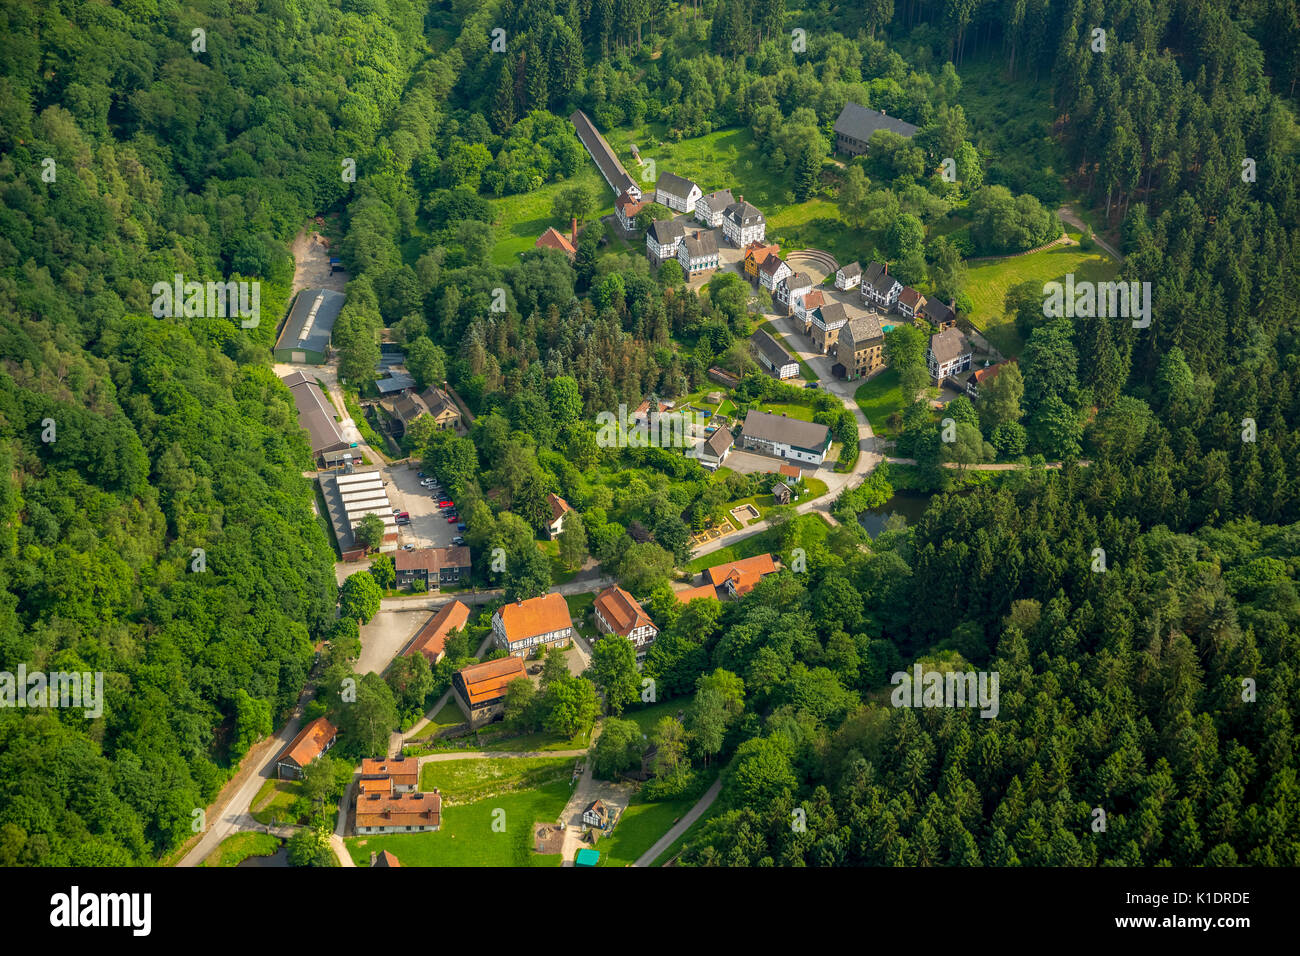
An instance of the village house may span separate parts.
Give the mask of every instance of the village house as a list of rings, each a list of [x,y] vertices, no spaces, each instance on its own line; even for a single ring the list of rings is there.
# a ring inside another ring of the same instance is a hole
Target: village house
[[[577,230],[577,221],[574,217],[571,226],[571,234],[568,238],[553,227],[548,227],[535,243],[533,248],[545,248],[562,252],[572,261],[576,254]]]
[[[791,489],[782,482],[777,482],[771,489],[775,502],[779,505],[785,505],[790,503],[792,495]]]
[[[836,374],[848,379],[860,378],[868,375],[883,364],[884,333],[878,318],[872,314],[852,319],[839,334],[836,353],[837,362],[833,369]]]
[[[734,440],[730,430],[725,426],[717,426],[711,435],[701,444],[697,446],[697,459],[702,467],[712,471],[720,467],[730,451]]]
[[[670,173],[661,173],[656,185],[655,196],[656,202],[680,213],[693,213],[697,202],[702,197],[702,191],[698,185],[691,181]]]
[[[766,553],[749,558],[709,568],[705,573],[710,585],[715,589],[722,587],[730,597],[739,597],[752,591],[754,587],[762,578],[779,571],[770,553]]]
[[[601,174],[616,196],[629,193],[634,199],[642,199],[642,192],[638,184],[623,166],[606,140],[583,111],[577,110],[569,117],[580,140],[589,153]]]
[[[617,634],[629,639],[633,645],[638,659],[644,658],[659,631],[638,602],[626,591],[616,585],[607,588],[598,594],[592,607],[597,629],[603,634]]]
[[[632,196],[629,192],[625,192],[618,197],[615,203],[615,214],[622,229],[629,232],[635,231],[636,227],[636,217],[648,203]]]
[[[888,275],[888,264],[872,263],[868,268],[861,286],[861,290],[864,300],[886,312],[891,310],[901,294],[903,286],[894,276]]]
[[[972,372],[965,382],[965,392],[970,399],[975,401],[979,396],[979,387],[994,379],[1007,366],[1008,362],[1003,361],[990,365],[986,362],[985,366]]]
[[[872,135],[881,130],[886,130],[907,138],[913,137],[919,128],[896,118],[887,116],[884,111],[871,110],[850,101],[843,108],[834,125],[836,151],[853,157],[866,152]]]
[[[921,311],[925,319],[931,323],[941,332],[956,327],[956,315],[954,303],[946,304],[937,299],[927,299]]]
[[[896,305],[898,312],[910,319],[914,319],[917,314],[925,305],[927,301],[926,297],[918,291],[909,286],[903,288],[898,297]]]
[[[566,601],[562,595],[553,592],[541,596],[505,605],[493,614],[491,624],[496,647],[503,649],[513,656],[524,657],[542,645],[550,647],[568,647],[574,632]]]
[[[747,245],[744,250],[743,271],[747,278],[754,282],[758,282],[759,266],[771,255],[775,254],[779,255],[779,245],[768,245],[755,241]]]
[[[814,282],[808,274],[803,272],[793,272],[777,283],[774,299],[775,304],[781,309],[783,314],[788,315],[794,313],[797,300],[811,292],[814,287]]]
[[[825,296],[821,290],[816,289],[803,295],[795,297],[795,303],[794,314],[798,321],[802,323],[802,331],[807,335],[811,335],[811,326],[814,314],[825,304]]]
[[[379,403],[392,418],[395,437],[400,438],[413,423],[426,415],[431,415],[438,430],[458,429],[461,419],[459,408],[444,390],[432,386],[419,393],[401,392]]]
[[[837,271],[834,284],[836,289],[842,291],[848,291],[858,286],[861,282],[862,270],[859,262],[853,262],[840,267]]]
[[[565,499],[553,493],[548,493],[546,501],[551,511],[551,520],[546,529],[549,537],[553,539],[558,538],[563,531],[565,517],[572,509]]]
[[[414,581],[420,581],[426,589],[457,584],[468,579],[471,571],[471,552],[467,546],[450,546],[441,548],[432,547],[410,550],[399,550],[394,556],[397,587],[410,587]]]
[[[721,190],[709,194],[703,195],[697,200],[695,207],[695,218],[702,224],[712,229],[720,228],[722,224],[725,210],[735,202],[730,190]]]
[[[754,332],[751,339],[758,362],[776,378],[783,379],[795,377],[799,370],[797,360],[787,351],[785,347],[766,331],[759,329]]]
[[[397,857],[389,851],[385,850],[379,853],[372,852],[370,866],[373,868],[396,868],[401,866]]]
[[[415,635],[403,652],[403,656],[409,656],[416,653],[422,653],[431,666],[438,663],[445,655],[445,640],[452,631],[463,629],[469,617],[469,608],[457,599],[439,609],[436,613],[431,616]]]
[[[927,351],[927,361],[932,381],[935,385],[970,369],[972,353],[967,337],[957,327],[953,326],[930,337],[929,347]]]
[[[355,815],[355,831],[359,835],[412,832],[427,832],[436,831],[440,828],[441,808],[440,791],[436,788],[433,792],[395,793],[387,794],[380,792],[364,794],[357,799]]]
[[[760,211],[751,204],[745,202],[742,195],[738,201],[725,209],[722,224],[724,236],[733,246],[743,248],[755,242],[762,242],[765,237],[765,219]]]
[[[778,283],[793,273],[792,269],[777,253],[769,253],[768,257],[758,266],[758,279],[761,287],[774,293]]]
[[[838,302],[832,302],[822,306],[811,314],[809,334],[819,351],[824,354],[829,354],[838,339],[839,332],[848,323],[848,313],[844,305]]]
[[[647,253],[656,267],[669,259],[677,257],[680,244],[685,236],[685,228],[681,223],[674,220],[654,220],[647,231],[646,238]]]
[[[583,811],[582,821],[589,826],[604,830],[608,829],[612,821],[612,813],[610,807],[602,800],[596,799]]]
[[[304,768],[331,748],[337,742],[338,729],[324,717],[319,717],[307,724],[286,748],[276,762],[277,778],[282,779],[302,779]]]
[[[696,231],[681,240],[677,257],[685,274],[688,279],[717,269],[719,265],[719,253],[714,233],[710,231]]]
[[[385,781],[387,785],[384,792],[397,793],[415,792],[418,788],[419,778],[419,758],[398,757],[362,758],[361,779],[363,784],[367,781]]]
[[[827,426],[754,410],[747,412],[741,435],[742,447],[775,457],[788,459],[820,466],[824,461],[831,444],[830,430]]]
[[[717,600],[718,597],[716,589],[712,584],[704,584],[699,586],[685,589],[674,592],[674,596],[681,604],[686,604],[693,600],[700,599],[704,599]]]
[[[516,679],[528,679],[522,658],[512,656],[483,662],[466,667],[454,673],[452,681],[453,695],[458,705],[472,726],[476,728],[490,722],[503,713],[507,686]]]

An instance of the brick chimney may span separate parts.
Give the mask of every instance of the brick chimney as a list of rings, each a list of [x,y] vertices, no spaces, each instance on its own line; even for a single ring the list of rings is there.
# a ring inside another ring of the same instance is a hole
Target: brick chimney
[[[577,220],[574,216],[571,221],[571,243],[576,246],[577,228]]]

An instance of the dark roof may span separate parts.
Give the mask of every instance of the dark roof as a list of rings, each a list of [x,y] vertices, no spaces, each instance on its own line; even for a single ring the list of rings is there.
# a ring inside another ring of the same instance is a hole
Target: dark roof
[[[299,292],[291,312],[276,344],[275,349],[296,349],[323,353],[329,347],[332,329],[346,299],[342,293],[324,289],[305,289]]]
[[[811,288],[814,284],[812,279],[806,272],[795,272],[781,280],[780,285],[784,285],[787,289],[792,290]]]
[[[887,273],[887,265],[873,261],[868,266],[864,274],[864,283],[872,284],[882,275]]]
[[[674,174],[665,172],[660,175],[656,185],[656,191],[662,190],[672,195],[685,199],[693,189],[699,188],[694,182]]]
[[[343,437],[334,418],[334,409],[317,384],[301,372],[295,372],[281,379],[293,395],[300,426],[307,432],[314,457],[326,452],[349,447],[349,443]]]
[[[714,457],[720,457],[733,444],[734,439],[729,429],[720,425],[704,444],[705,450]]]
[[[897,118],[888,116],[883,111],[869,110],[850,101],[844,107],[834,125],[835,134],[843,134],[857,140],[868,141],[875,132],[885,130],[910,138],[918,131],[918,127]]]
[[[583,111],[578,110],[571,115],[570,120],[573,124],[580,140],[586,148],[602,174],[618,195],[632,187],[640,192],[639,186],[623,166],[608,143]]]
[[[685,234],[685,228],[681,223],[674,220],[654,220],[647,233],[660,245],[672,244],[682,239]]]
[[[684,238],[683,243],[689,258],[699,258],[717,254],[718,250],[715,234],[711,231],[704,231],[695,233]]]
[[[855,348],[871,341],[884,338],[881,325],[877,317],[873,315],[865,315],[851,320],[846,328],[847,333]],[[844,332],[841,332],[840,341],[844,340]]]
[[[895,277],[886,273],[882,273],[869,284],[881,295],[887,295],[894,286],[902,284]]]
[[[844,305],[838,302],[832,302],[821,306],[818,311],[821,317],[823,325],[828,326],[848,321],[848,314]]]
[[[965,335],[955,327],[951,327],[931,337],[929,347],[937,363],[941,365],[956,359],[971,350]]]
[[[734,203],[733,195],[729,189],[725,189],[706,194],[701,197],[701,200],[705,202],[712,211],[717,212],[721,212]]]
[[[952,308],[936,298],[928,298],[922,309],[922,313],[935,324],[942,324],[955,319],[955,313]]]
[[[837,271],[842,274],[846,278],[850,278],[861,273],[861,266],[857,261],[843,265]]]
[[[764,330],[760,329],[753,333],[751,340],[759,351],[765,356],[772,365],[778,368],[796,361],[783,346]]]
[[[792,418],[751,410],[747,414],[743,427],[743,433],[746,437],[787,444],[798,448],[813,451],[823,450],[831,440],[828,426]]]
[[[376,381],[376,387],[381,395],[387,395],[414,387],[416,383],[414,379],[410,374],[403,372],[393,372],[386,378]]]
[[[734,203],[726,208],[724,215],[735,224],[743,227],[757,224],[765,221],[761,212],[749,202],[742,202]]]

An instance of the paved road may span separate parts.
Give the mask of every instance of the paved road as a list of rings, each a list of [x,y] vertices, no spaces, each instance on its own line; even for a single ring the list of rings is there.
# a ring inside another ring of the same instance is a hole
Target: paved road
[[[1076,213],[1068,206],[1062,206],[1057,211],[1058,216],[1069,225],[1084,232],[1088,227]],[[1094,233],[1093,237],[1098,246],[1108,253],[1117,263],[1122,264],[1125,257],[1113,246],[1098,234]]]
[[[832,525],[839,523],[830,513],[830,507],[846,488],[857,487],[884,458],[876,449],[876,439],[868,421],[853,396],[861,382],[838,379],[831,372],[832,361],[829,357],[816,352],[813,343],[796,328],[791,318],[767,313],[766,317],[785,335],[785,344],[819,376],[823,390],[839,398],[853,414],[858,423],[859,455],[853,471],[842,473],[820,468],[815,475],[826,482],[828,489],[823,496],[798,503],[793,510],[800,515],[817,510]],[[699,545],[692,553],[692,557],[700,557],[736,543],[771,527],[768,518],[748,525],[745,529]]]
[[[677,823],[632,865],[636,867],[647,867],[652,865],[655,859],[669,848],[712,805],[720,793],[722,778],[718,778],[709,788],[702,797]]]

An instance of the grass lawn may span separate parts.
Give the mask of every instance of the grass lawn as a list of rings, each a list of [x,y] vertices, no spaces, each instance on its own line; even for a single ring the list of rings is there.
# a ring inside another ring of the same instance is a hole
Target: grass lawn
[[[536,823],[557,821],[572,791],[569,782],[565,779],[460,805],[443,802],[441,829],[435,832],[353,837],[345,840],[346,849],[359,866],[368,865],[370,853],[387,850],[396,855],[403,866],[448,867],[464,866],[473,867],[549,867],[561,865],[561,854],[541,855],[532,850]],[[493,830],[494,822],[504,820],[504,831]],[[498,763],[515,763],[519,761],[492,761]]]
[[[466,719],[463,713],[457,705],[454,700],[449,700],[430,720],[429,724],[418,733],[418,737],[426,737],[439,731],[465,723]]]
[[[520,752],[542,752],[579,750],[587,748],[590,744],[590,728],[579,732],[571,738],[561,738],[547,732],[538,732],[519,736],[503,737],[490,742],[480,748],[489,751]]]
[[[561,757],[529,758],[473,758],[427,763],[421,768],[420,790],[428,792],[438,787],[442,792],[445,807],[448,803],[461,805],[495,794],[541,786],[556,780],[563,780],[566,785],[573,766],[573,758]]]
[[[596,639],[597,633],[590,614],[596,595],[592,593],[585,593],[565,597],[568,607],[571,619],[575,622],[578,630],[582,636],[590,641]]]
[[[719,812],[721,804],[720,800],[713,803],[685,832],[651,863],[651,867],[661,867],[674,857],[679,854],[695,833],[697,833],[703,824]]]
[[[495,217],[494,226],[496,241],[491,260],[498,265],[511,265],[519,262],[519,255],[531,248],[548,226],[552,226],[565,235],[569,236],[570,222],[557,220],[552,215],[552,205],[557,194],[565,187],[576,184],[586,185],[602,205],[590,218],[594,220],[613,211],[613,196],[589,156],[584,149],[583,153],[584,163],[573,177],[544,185],[535,191],[490,200]]]
[[[559,556],[559,539],[548,539],[537,543],[539,547],[550,563],[551,569],[552,584],[557,585],[565,583],[572,579],[579,572],[575,570],[569,570],[562,563]]]
[[[685,710],[689,700],[685,698],[680,698],[626,709],[620,719],[635,721],[643,733],[648,735],[656,723],[664,716],[675,716],[681,710]]]
[[[968,265],[967,290],[972,302],[971,320],[1005,356],[1018,356],[1024,344],[1014,325],[1014,318],[1005,312],[1004,303],[1007,290],[1018,282],[1031,281],[1037,284],[1062,280],[1067,273],[1074,273],[1076,281],[1109,281],[1117,275],[1118,267],[1107,255],[1099,250],[1084,252],[1076,246],[1060,246],[1026,256]]]
[[[691,573],[697,573],[714,566],[772,551],[778,546],[782,529],[769,528],[731,545],[692,560],[684,569]],[[815,513],[796,515],[791,521],[793,546],[805,546],[823,541],[829,532],[829,526],[821,516]]]
[[[233,867],[249,857],[273,855],[280,847],[280,839],[269,834],[257,832],[242,832],[234,834],[222,841],[200,865],[207,867]]]
[[[290,818],[290,808],[302,795],[302,784],[297,781],[270,779],[263,784],[251,804],[251,814],[256,821],[265,825],[271,824],[273,814],[280,824],[299,822]]]
[[[769,333],[774,339],[783,344],[789,353],[797,359],[799,367],[800,376],[807,381],[820,381],[819,376],[803,360],[799,359],[797,349],[787,340],[786,336],[777,329],[770,320],[761,324],[758,328]]]
[[[807,405],[791,403],[756,403],[750,409],[777,415],[784,415],[790,418],[811,422],[815,413],[813,408]]]
[[[597,844],[601,854],[600,866],[620,867],[632,864],[672,828],[675,821],[683,815],[697,802],[695,798],[647,803],[638,792],[631,799],[627,807],[620,816],[612,833]]]
[[[885,370],[859,386],[855,393],[855,399],[868,420],[875,435],[888,438],[897,438],[897,432],[886,423],[891,413],[903,411],[904,404],[898,372],[893,367],[886,367]]]

